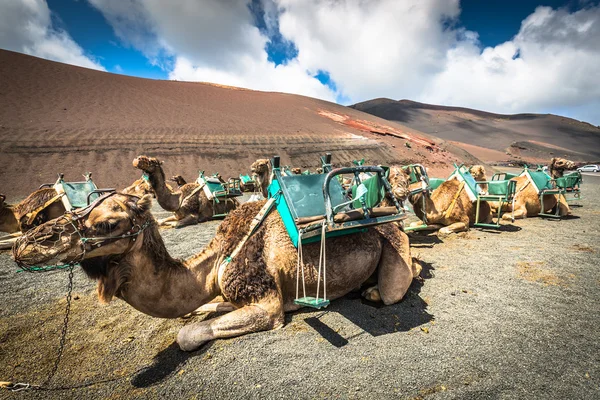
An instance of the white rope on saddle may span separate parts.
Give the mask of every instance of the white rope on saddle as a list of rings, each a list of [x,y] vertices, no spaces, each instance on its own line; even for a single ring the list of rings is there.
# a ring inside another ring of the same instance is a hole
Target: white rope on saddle
[[[326,228],[327,224],[324,220],[321,230],[321,243],[319,259],[319,264],[317,276],[317,289],[315,298],[318,303],[321,283],[321,272],[322,270],[323,282],[323,300],[327,301],[326,282]],[[297,251],[298,251],[297,266],[296,297],[297,301],[299,298],[299,288],[300,274],[302,277],[302,283],[303,297],[306,298],[305,278],[302,245],[302,231],[300,231],[298,241]]]

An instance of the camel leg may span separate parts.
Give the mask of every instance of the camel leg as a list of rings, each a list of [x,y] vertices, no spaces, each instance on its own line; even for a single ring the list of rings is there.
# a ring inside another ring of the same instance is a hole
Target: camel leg
[[[0,241],[0,250],[8,250],[12,248],[13,244],[17,241],[18,237],[15,237],[13,238]]]
[[[228,312],[238,309],[232,303],[228,302],[219,302],[215,303],[209,303],[202,306],[191,312],[190,314],[194,315],[202,313],[217,312]]]
[[[198,223],[198,216],[193,214],[190,214],[179,220],[177,222],[174,226],[176,227],[174,228],[181,228],[189,225],[193,225]]]
[[[463,222],[457,222],[450,225],[444,227],[439,230],[439,233],[443,235],[448,235],[448,234],[460,232],[468,230],[469,226],[467,223]]]
[[[184,326],[179,332],[177,337],[177,341],[181,349],[185,351],[191,351],[195,350],[205,343],[214,339],[234,337],[250,333],[274,329],[282,326],[284,322],[283,303],[278,295],[277,298],[265,299],[251,305],[248,305],[226,314],[218,317],[197,323]]]
[[[394,304],[403,298],[411,283],[414,277],[419,275],[421,266],[414,260],[410,258],[410,266],[402,256],[402,253],[410,254],[408,237],[405,237],[402,244],[405,248],[400,251],[395,248],[388,242],[384,243],[381,257],[378,268],[378,285],[370,288],[363,292],[363,297],[371,301],[381,301],[386,305]]]
[[[557,205],[559,208],[559,215],[562,216],[571,215],[571,211],[566,199],[563,195],[558,195],[558,201]]]
[[[174,215],[164,219],[159,220],[158,223],[159,226],[171,226],[172,224],[177,222],[177,217]]]
[[[515,209],[514,214],[514,219],[523,219],[527,218],[527,211],[525,207]],[[508,221],[512,221],[512,217],[513,213],[509,212],[506,212],[506,213],[502,215],[502,220]]]

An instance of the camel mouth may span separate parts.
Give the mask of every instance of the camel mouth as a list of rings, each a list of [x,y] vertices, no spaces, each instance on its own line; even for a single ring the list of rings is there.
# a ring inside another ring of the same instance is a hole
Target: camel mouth
[[[54,265],[69,263],[81,258],[84,252],[82,245],[78,246],[74,240],[75,235],[74,232],[70,232],[69,225],[62,225],[53,220],[32,229],[24,235],[18,238],[13,247],[12,252],[13,258],[18,265],[24,269],[31,267]]]

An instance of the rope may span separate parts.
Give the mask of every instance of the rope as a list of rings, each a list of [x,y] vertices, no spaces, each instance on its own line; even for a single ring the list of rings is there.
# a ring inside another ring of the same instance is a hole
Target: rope
[[[301,267],[302,279],[303,297],[306,297],[305,279],[304,268],[302,245],[302,239],[303,231],[300,231],[298,240],[297,253],[298,251],[297,264],[297,271],[296,294],[296,300],[300,299],[299,298],[299,287],[300,269]]]

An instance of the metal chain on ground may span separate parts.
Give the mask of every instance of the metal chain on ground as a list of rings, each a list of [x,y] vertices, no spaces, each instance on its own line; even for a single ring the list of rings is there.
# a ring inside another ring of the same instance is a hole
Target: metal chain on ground
[[[64,318],[60,341],[56,359],[53,367],[45,382],[41,386],[47,386],[57,372],[63,353],[66,342],[66,338],[67,334],[69,318],[71,309],[71,305],[73,285],[74,268],[74,264],[70,264],[69,269],[68,283],[68,287],[66,299],[66,305]]]

